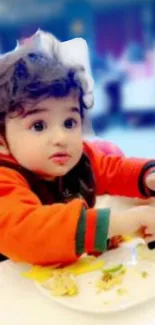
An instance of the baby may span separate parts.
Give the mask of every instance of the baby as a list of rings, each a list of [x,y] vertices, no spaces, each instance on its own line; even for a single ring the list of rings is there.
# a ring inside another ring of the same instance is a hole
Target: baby
[[[83,253],[95,254],[102,252],[106,249],[108,239],[116,235],[131,234],[146,226],[147,234],[155,234],[155,220],[154,209],[146,216],[145,207],[140,210],[136,207],[127,211],[114,213],[108,208],[98,209],[94,208],[96,196],[106,193],[131,197],[149,198],[155,194],[155,161],[135,159],[129,159],[124,157],[105,155],[92,144],[83,141],[83,127],[85,119],[86,110],[93,105],[93,93],[90,87],[90,77],[86,72],[84,66],[63,60],[60,43],[52,35],[39,31],[35,35],[19,46],[13,51],[0,57],[0,198],[0,253],[14,260],[43,265],[59,263],[64,264],[73,262]]]

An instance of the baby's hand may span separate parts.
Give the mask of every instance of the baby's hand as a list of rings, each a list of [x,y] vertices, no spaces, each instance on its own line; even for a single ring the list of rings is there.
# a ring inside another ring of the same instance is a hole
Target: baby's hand
[[[109,238],[119,235],[132,235],[136,234],[140,235],[145,238],[149,239],[151,241],[153,236],[155,236],[155,209],[154,207],[146,206],[140,206],[132,208],[131,208],[125,211],[115,214],[112,212],[110,217],[109,232]]]
[[[150,172],[151,173],[148,173],[145,179],[145,185],[146,185],[148,189],[155,191],[155,170],[153,171],[152,172],[152,168]]]

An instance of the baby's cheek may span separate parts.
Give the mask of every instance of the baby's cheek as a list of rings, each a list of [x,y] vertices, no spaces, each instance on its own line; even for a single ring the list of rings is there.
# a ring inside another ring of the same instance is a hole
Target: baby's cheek
[[[25,161],[25,163],[26,161],[28,165],[29,164],[35,167],[40,165],[43,159],[43,154],[38,150],[25,150],[25,154],[24,152],[23,157]]]
[[[41,150],[33,145],[33,144],[29,142],[24,142],[23,140],[23,145],[17,145],[14,151],[14,154],[16,158],[19,162],[22,165],[26,167],[32,169],[30,168],[36,167],[36,165],[40,162],[41,156],[42,158]]]

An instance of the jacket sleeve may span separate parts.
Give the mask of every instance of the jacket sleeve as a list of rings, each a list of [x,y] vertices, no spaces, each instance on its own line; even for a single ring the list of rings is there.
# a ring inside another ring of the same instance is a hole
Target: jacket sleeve
[[[20,261],[35,264],[45,265],[59,263],[64,264],[73,262],[77,259],[79,255],[85,251],[101,251],[105,249],[107,240],[109,216],[109,212],[106,208],[98,213],[96,209],[87,209],[85,202],[80,199],[73,199],[70,203],[64,204],[58,203],[50,205],[43,205],[35,194],[32,192],[23,176],[19,173],[11,169],[2,166],[0,169],[0,253],[16,261]]]
[[[106,155],[94,145],[91,142],[91,146],[89,143],[84,143],[84,151],[88,156],[90,160],[94,174],[96,182],[96,187],[97,195],[101,195],[107,193],[113,195],[117,195],[131,197],[139,197],[144,198],[151,195],[153,196],[154,194],[151,190],[149,195],[148,193],[148,189],[145,189],[144,180],[146,175],[148,171],[155,167],[155,161],[151,161],[147,159],[130,158],[122,157],[114,155]]]

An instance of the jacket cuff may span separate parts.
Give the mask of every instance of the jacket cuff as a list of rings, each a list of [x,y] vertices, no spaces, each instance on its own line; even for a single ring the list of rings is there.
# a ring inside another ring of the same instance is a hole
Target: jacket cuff
[[[155,191],[149,189],[145,184],[145,179],[148,175],[149,174],[153,173],[154,171],[155,173],[155,161],[151,161],[147,163],[146,163],[142,169],[139,177],[139,189],[141,193],[144,197],[148,197],[155,196]]]
[[[109,223],[110,209],[99,209],[98,210],[94,209],[82,210],[77,229],[76,238],[76,250],[77,254],[81,254],[85,252],[90,254],[97,253],[104,251],[107,247],[107,239],[108,235]]]

